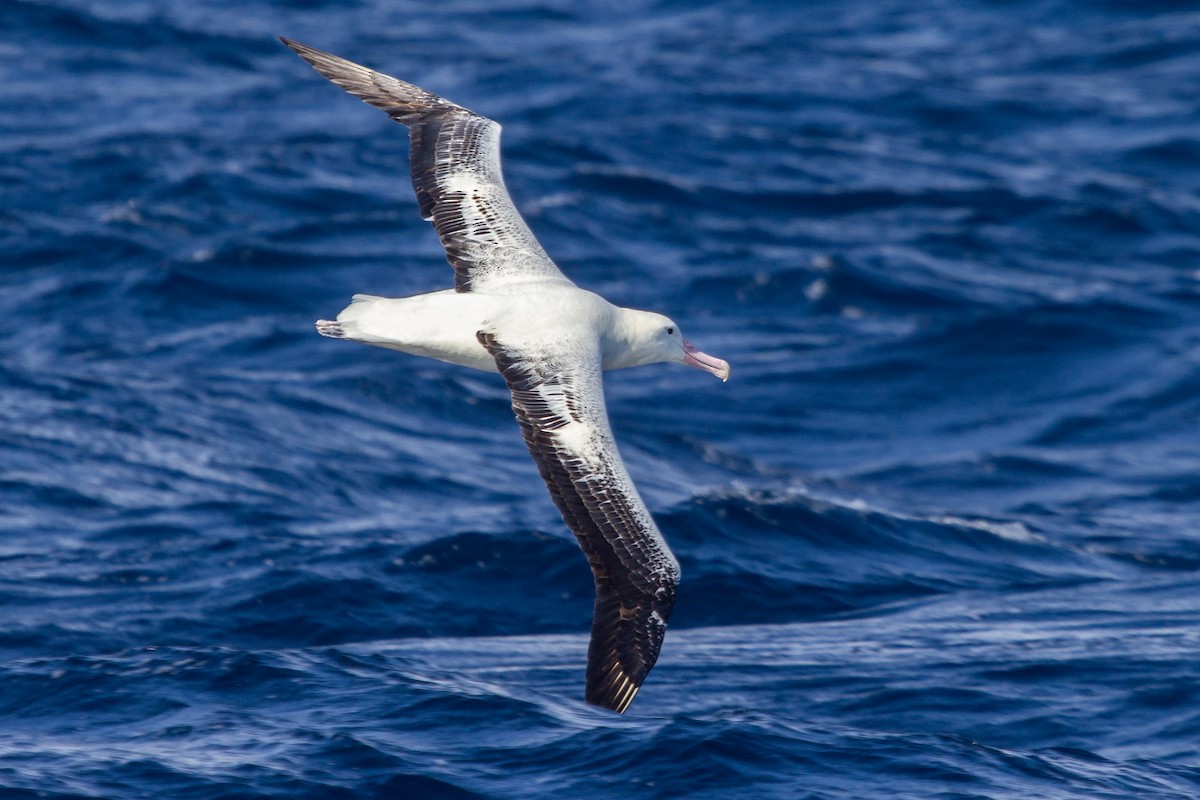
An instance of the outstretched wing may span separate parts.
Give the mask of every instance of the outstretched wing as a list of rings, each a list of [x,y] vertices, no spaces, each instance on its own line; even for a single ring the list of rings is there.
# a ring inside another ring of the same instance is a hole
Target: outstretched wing
[[[526,443],[554,501],[588,559],[595,577],[596,597],[588,659],[585,699],[590,703],[624,713],[658,657],[679,580],[679,566],[637,492],[618,453],[606,416],[598,354],[580,361],[578,354],[560,361],[543,354],[533,357],[508,349],[492,333],[480,332],[479,340],[494,358],[512,393],[512,405]]]
[[[455,272],[455,288],[462,293],[494,281],[567,280],[546,254],[512,202],[505,187],[500,164],[500,125],[420,88],[330,54],[281,37],[281,41],[311,65],[321,75],[368,104],[382,109],[393,119],[409,127],[411,177],[422,217],[433,223]]]

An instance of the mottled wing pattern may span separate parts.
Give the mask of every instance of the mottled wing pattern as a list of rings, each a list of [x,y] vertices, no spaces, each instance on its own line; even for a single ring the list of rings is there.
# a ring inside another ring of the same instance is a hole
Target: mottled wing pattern
[[[341,58],[281,37],[282,41],[323,76],[366,103],[379,108],[410,129],[410,164],[412,181],[422,216],[434,225],[456,274],[454,288],[463,293],[492,281],[517,280],[567,280],[544,251],[513,204],[504,185],[500,161],[500,125],[418,87],[371,70]]]
[[[480,332],[479,340],[494,358],[511,391],[513,408],[527,445],[567,526],[573,531],[595,574],[596,598],[588,659],[585,699],[592,704],[624,713],[658,657],[679,580],[679,567],[627,473],[615,445],[605,410],[598,354],[582,362],[577,358],[529,357],[505,347],[492,333]]]

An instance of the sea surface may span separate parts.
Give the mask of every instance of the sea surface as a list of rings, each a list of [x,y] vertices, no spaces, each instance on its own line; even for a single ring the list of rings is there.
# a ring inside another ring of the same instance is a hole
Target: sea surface
[[[395,798],[907,800],[1196,798],[1200,793],[1200,15],[1187,4],[1019,0],[848,0],[842,3],[522,0],[0,0],[0,798],[222,800]],[[524,449],[500,377],[316,336],[313,320],[334,315],[355,292],[402,296],[451,286],[452,274],[411,193],[405,131],[319,77],[275,39],[284,34],[424,86],[502,122],[508,186],[546,248],[572,279],[620,304],[668,312],[699,346],[733,364],[730,382],[667,364],[608,374],[608,409],[627,464],[682,564],[683,582],[660,661],[624,718],[581,702],[592,579]]]

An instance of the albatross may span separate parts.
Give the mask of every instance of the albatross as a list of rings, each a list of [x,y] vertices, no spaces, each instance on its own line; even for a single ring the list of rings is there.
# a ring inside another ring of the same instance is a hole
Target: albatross
[[[513,411],[526,444],[554,502],[587,558],[594,576],[596,596],[586,670],[585,701],[624,714],[658,658],[679,581],[679,566],[622,463],[607,417],[601,372],[662,362],[693,366],[727,381],[731,369],[726,361],[704,354],[683,337],[678,324],[662,314],[619,307],[569,281],[544,251],[508,196],[500,166],[500,124],[420,88],[333,55],[281,37],[281,41],[330,81],[409,128],[411,177],[421,216],[435,227],[455,275],[453,288],[404,298],[389,298],[360,294],[333,320],[316,321],[316,330],[324,336],[366,343],[490,372],[499,372],[511,391]]]

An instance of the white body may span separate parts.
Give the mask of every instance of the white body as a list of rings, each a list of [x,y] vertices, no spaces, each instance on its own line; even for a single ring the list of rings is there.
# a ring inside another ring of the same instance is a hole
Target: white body
[[[573,347],[585,350],[599,344],[602,368],[610,370],[666,361],[683,361],[679,335],[672,323],[660,314],[617,307],[595,294],[566,281],[538,285],[535,292],[519,284],[506,291],[461,293],[450,289],[402,298],[388,298],[359,294],[338,314],[336,325],[324,324],[321,333],[490,372],[498,372],[496,361],[478,340],[479,331],[504,331],[506,342],[532,350],[559,350]],[[645,339],[665,347],[644,347]],[[671,327],[672,335],[661,334]]]
[[[359,294],[336,316],[343,338],[375,345],[485,371],[498,372],[495,360],[478,341],[476,334],[486,323],[493,306],[484,295],[473,293],[460,294],[451,289],[403,298],[388,298]]]

